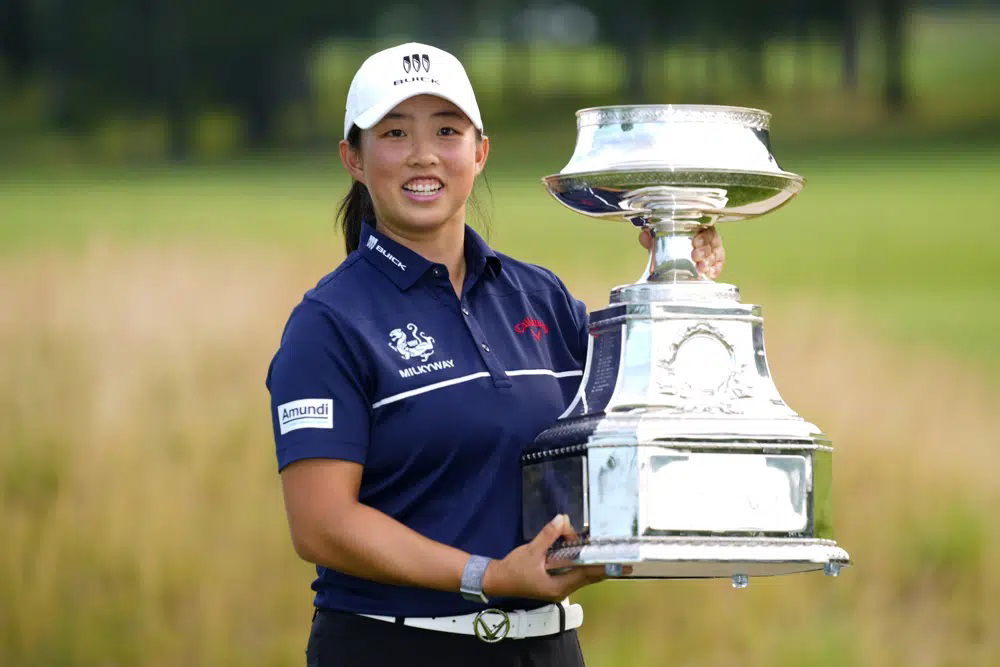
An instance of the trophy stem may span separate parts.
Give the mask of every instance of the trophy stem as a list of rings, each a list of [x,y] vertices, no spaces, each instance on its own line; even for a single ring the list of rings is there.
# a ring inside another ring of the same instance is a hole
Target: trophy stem
[[[676,221],[653,222],[649,227],[653,240],[650,252],[651,258],[645,282],[669,283],[686,282],[711,282],[708,278],[701,276],[691,255],[693,250],[692,240],[700,228],[689,224],[678,225]]]

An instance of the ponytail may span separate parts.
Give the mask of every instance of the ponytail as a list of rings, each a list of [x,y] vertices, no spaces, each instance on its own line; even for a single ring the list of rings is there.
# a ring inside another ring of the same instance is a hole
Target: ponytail
[[[374,224],[375,215],[372,201],[366,186],[358,181],[353,181],[351,188],[340,204],[337,214],[343,232],[346,251],[348,255],[358,247],[361,225],[366,219],[370,224]],[[360,150],[360,129],[353,124],[348,134],[347,140],[352,150]]]

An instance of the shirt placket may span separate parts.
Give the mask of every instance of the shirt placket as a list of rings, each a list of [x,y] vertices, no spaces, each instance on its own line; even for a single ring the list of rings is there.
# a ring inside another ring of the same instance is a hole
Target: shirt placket
[[[490,375],[495,388],[511,388],[512,383],[490,342],[479,320],[476,316],[470,296],[474,291],[476,280],[472,280],[464,289],[462,298],[457,301],[462,319],[468,332],[472,339],[478,352]],[[447,271],[443,266],[437,265],[432,268],[432,272],[436,279],[443,283],[442,287],[447,289],[454,304],[456,300],[453,289],[447,275]]]

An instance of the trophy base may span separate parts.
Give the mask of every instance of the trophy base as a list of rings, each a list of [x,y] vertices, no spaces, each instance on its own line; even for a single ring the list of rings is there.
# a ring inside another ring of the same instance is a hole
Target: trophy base
[[[849,555],[832,540],[818,539],[702,537],[678,536],[622,539],[592,539],[579,544],[556,547],[549,552],[549,560],[572,566],[604,565],[610,577],[627,579],[732,578],[780,575],[821,570],[834,577],[840,568],[850,565]],[[628,565],[632,570],[627,574],[621,569]]]
[[[558,545],[549,554],[550,569],[600,565],[612,578],[655,579],[730,577],[739,588],[752,576],[773,576],[820,570],[834,576],[851,558],[832,538],[832,445],[820,429],[797,414],[782,399],[769,374],[763,343],[763,321],[759,307],[739,302],[735,286],[692,280],[667,283],[647,282],[614,289],[609,307],[590,314],[588,357],[578,393],[563,415],[522,454],[522,526],[524,540],[530,540],[554,514],[566,514],[581,537],[578,541]]]

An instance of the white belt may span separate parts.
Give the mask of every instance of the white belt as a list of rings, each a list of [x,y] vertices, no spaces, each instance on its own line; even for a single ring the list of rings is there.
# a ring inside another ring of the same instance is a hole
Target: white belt
[[[363,614],[358,615],[386,622],[400,622],[404,625],[424,629],[476,636],[483,641],[494,643],[506,638],[517,639],[550,635],[579,627],[583,621],[582,605],[565,603],[551,604],[532,610],[518,610],[508,611],[492,608],[476,613],[443,617],[403,617],[398,621],[397,617]]]

